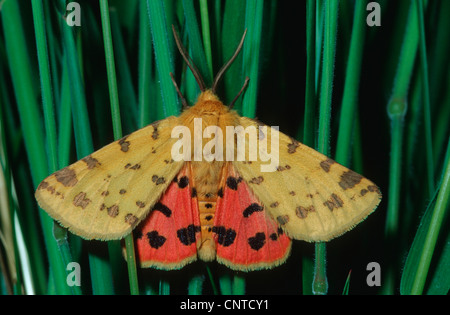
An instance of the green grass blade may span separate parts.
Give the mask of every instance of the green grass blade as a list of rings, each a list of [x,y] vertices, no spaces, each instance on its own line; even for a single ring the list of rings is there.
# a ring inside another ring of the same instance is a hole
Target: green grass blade
[[[219,281],[220,293],[223,295],[231,295],[232,293],[232,284],[231,277],[229,273],[225,273],[219,277]]]
[[[47,142],[47,146],[49,162],[49,174],[58,170],[58,157],[57,152],[56,129],[52,85],[49,64],[47,45],[44,23],[44,10],[42,0],[32,2],[33,17],[35,29],[38,55],[38,62],[41,82],[43,106],[44,117]],[[53,225],[53,234],[56,240],[64,265],[67,265],[73,261],[72,255],[67,238],[67,230],[55,222]],[[81,294],[80,287],[75,286],[70,289],[76,294]]]
[[[26,272],[24,267],[20,268],[18,264],[26,262],[29,266],[28,252],[24,250],[24,256],[20,250],[20,246],[24,243],[20,225],[14,225],[15,217],[12,178],[11,164],[9,158],[6,137],[5,122],[2,109],[0,111],[0,197],[0,246],[4,254],[0,258],[0,279],[2,287],[0,294],[20,294],[20,290],[23,282],[25,285],[25,295],[29,292],[35,292],[32,274],[32,271]],[[2,97],[0,99],[0,109],[4,106]],[[2,73],[3,68],[0,64],[0,73]],[[0,90],[4,91],[3,83]]]
[[[405,295],[414,294],[421,294],[429,271],[430,255],[434,254],[436,257],[439,253],[434,253],[435,239],[439,233],[440,226],[443,222],[444,212],[448,210],[448,191],[446,196],[446,190],[448,190],[449,180],[448,168],[449,170],[450,140],[447,146],[447,157],[444,166],[446,166],[447,171],[444,175],[440,184],[426,210],[421,220],[410,249],[403,269],[400,287],[400,293]],[[429,280],[429,287],[426,294],[447,294],[450,288],[450,277],[448,273],[448,266],[450,266],[450,256],[449,235],[444,242],[444,247],[440,253],[436,269]]]
[[[245,276],[241,274],[242,275],[236,275],[233,277],[232,292],[233,295],[243,295],[245,294],[246,284],[246,280]]]
[[[61,93],[60,78],[60,64],[61,52],[60,47],[58,43],[59,38],[56,36],[54,28],[52,23],[46,22],[45,25],[46,31],[46,35],[50,64],[50,68],[52,79],[53,93],[53,97],[55,101],[55,104],[59,104],[61,98],[60,91]],[[44,15],[49,19],[54,11],[50,9],[51,6],[48,1],[44,1]]]
[[[427,278],[431,278],[429,281],[428,289],[426,290],[426,294],[431,295],[447,295],[450,291],[450,276],[448,272],[450,269],[450,236],[447,236],[447,239],[444,240],[444,246],[441,252],[436,264],[436,268],[433,274]]]
[[[428,67],[425,28],[424,15],[423,0],[416,0],[416,4],[419,24],[420,38],[419,48],[420,48],[421,71],[422,79],[422,86],[424,110],[425,128],[427,168],[427,180],[429,193],[430,197],[434,191],[434,169],[433,146],[431,126],[431,110],[430,99],[429,84]]]
[[[342,295],[349,295],[350,282],[351,274],[351,270],[350,270],[347,277],[343,290]]]
[[[67,25],[64,20],[61,20],[62,35],[68,73],[71,89],[72,108],[74,125],[75,140],[78,158],[82,158],[90,154],[93,150],[92,136],[87,109],[85,93],[77,51],[73,34],[73,28]],[[89,252],[89,260],[91,275],[92,289],[94,294],[113,294],[113,288],[111,267],[107,260],[93,252]],[[59,3],[59,10],[62,15],[65,11],[65,1],[61,0]]]
[[[170,282],[165,279],[161,278],[159,284],[159,295],[170,295]]]
[[[61,227],[57,222],[53,222],[53,234],[57,243],[63,261],[65,266],[74,261],[68,240],[68,234],[67,229]],[[74,286],[70,287],[72,294],[78,295],[82,295],[81,286]]]
[[[35,188],[48,174],[48,168],[47,157],[44,148],[44,136],[41,127],[40,117],[36,100],[27,50],[25,37],[20,14],[18,2],[9,0],[3,3],[1,12],[10,72],[11,73],[16,99],[21,121],[21,127],[23,132],[26,150],[28,155],[33,183]],[[47,248],[51,270],[54,274],[55,287],[58,293],[63,294],[70,294],[71,291],[66,284],[66,271],[56,243],[52,234],[53,220],[41,211],[40,212],[41,223],[44,234],[44,238]]]
[[[93,145],[88,115],[85,95],[80,66],[78,60],[78,56],[74,38],[72,31],[74,30],[63,21],[62,20],[61,24],[63,40],[63,44],[65,52],[66,61],[71,89],[72,110],[74,114],[73,116],[74,130],[78,157],[82,158],[90,154],[93,150]],[[61,0],[63,5],[66,2]]]
[[[160,0],[147,0],[148,10],[155,54],[156,64],[159,78],[165,116],[177,115],[179,111],[178,97],[169,73],[174,72],[172,46],[169,39],[174,38],[166,21],[166,13],[164,9],[164,1]]]
[[[220,63],[220,68],[232,56],[243,34],[245,27],[246,1],[238,0],[226,0],[223,9],[223,20],[221,38],[221,53],[222,59]],[[243,53],[241,53],[236,59],[224,75],[223,79],[224,95],[222,98],[224,104],[229,104],[234,98],[240,90],[244,81],[244,77],[242,76],[243,62]],[[242,98],[239,98],[236,102],[234,107],[237,111],[241,111],[242,102]],[[219,83],[219,91],[221,85]]]
[[[191,0],[183,0],[183,7],[185,15],[186,21],[186,26],[189,37],[189,47],[190,55],[195,65],[198,69],[207,87],[210,87],[212,83],[212,70],[213,69],[209,68],[203,44],[205,40],[202,41],[202,38],[194,7],[194,2]],[[199,92],[198,85],[196,89],[197,96]],[[210,50],[208,54],[211,54]]]
[[[260,57],[262,34],[264,1],[259,1],[247,0],[246,4],[245,27],[247,29],[247,33],[243,48],[243,67],[242,72],[244,79],[247,75],[250,79],[249,84],[243,97],[242,106],[242,115],[247,117],[254,118],[256,111],[258,91],[259,81]]]
[[[326,243],[315,243],[315,254],[314,269],[314,273],[312,287],[312,293],[315,295],[323,295],[327,294],[328,290],[328,281],[326,271]]]
[[[188,295],[201,295],[205,276],[203,275],[195,274],[197,275],[192,276],[188,284]]]
[[[316,59],[316,0],[306,0],[306,57],[307,59],[305,97],[305,107],[303,125],[303,143],[308,146],[314,147],[315,139],[316,104],[317,100],[315,75]],[[312,288],[314,269],[314,265],[312,257],[304,256],[302,258],[302,295],[312,295]],[[300,137],[302,131],[300,127],[297,132],[297,138]]]
[[[126,43],[122,35],[122,32],[119,15],[117,8],[109,5],[109,19],[111,39],[110,39],[114,48],[114,62],[115,68],[114,73],[116,77],[116,85],[118,101],[117,102],[122,105],[119,106],[122,125],[122,134],[126,134],[137,129],[136,121],[137,113],[137,104],[136,95],[134,91],[131,71],[129,65],[129,59],[126,53]]]
[[[423,216],[419,226],[417,230],[406,260],[401,277],[400,288],[400,293],[403,295],[408,295],[412,294],[412,289],[415,277],[417,273],[418,265],[424,244],[427,229],[430,225],[431,218],[432,214],[432,209],[434,208],[437,195],[437,190],[434,197],[429,204]]]
[[[213,75],[213,68],[212,51],[212,47],[210,33],[210,28],[209,17],[208,4],[207,0],[200,0],[200,12],[202,29],[203,39],[203,44],[205,49],[206,59],[206,63],[208,67],[209,71],[209,74],[212,79]]]
[[[399,206],[401,198],[400,194],[401,182],[402,153],[403,133],[403,120],[406,113],[406,101],[398,101],[400,102],[391,101],[388,106],[388,112],[391,119],[391,137],[390,160],[389,178],[388,203],[388,212],[386,217],[385,232],[385,238],[389,248],[388,255],[394,255],[394,247],[392,243],[398,233],[399,221],[399,214],[400,210]],[[394,275],[397,264],[393,263],[385,273],[385,285],[382,287],[386,294],[393,294],[393,287],[396,280]]]
[[[302,294],[305,295],[313,295],[313,288],[312,284],[314,279],[314,261],[312,256],[309,256],[305,255],[303,256],[302,257]]]
[[[106,65],[108,81],[108,88],[109,92],[110,102],[113,124],[113,129],[114,139],[117,140],[122,137],[122,131],[119,101],[117,82],[115,62],[114,56],[113,43],[111,32],[110,16],[109,11],[109,7],[108,0],[100,0],[100,9],[104,44],[105,50]]]
[[[212,287],[213,293],[214,295],[218,295],[218,290],[215,282],[214,279],[213,275],[209,266],[207,265],[206,264],[205,268],[207,272],[210,283]]]
[[[391,122],[391,146],[390,159],[389,180],[388,201],[385,228],[385,239],[388,245],[387,255],[392,258],[395,254],[396,241],[398,234],[401,196],[400,195],[402,168],[403,121],[407,111],[408,90],[412,75],[413,67],[417,51],[419,37],[417,12],[414,1],[411,4],[403,41],[403,45],[400,53],[394,85],[391,97],[387,107],[387,112]],[[382,289],[384,294],[393,294],[396,281],[396,271],[399,261],[392,260],[384,274],[384,285]]]
[[[139,1],[139,19],[140,26],[139,31],[139,48],[138,89],[139,119],[138,127],[141,128],[152,122],[151,103],[152,99],[151,95],[152,63],[153,49],[152,51],[149,23],[149,17],[147,11],[147,6],[146,1]]]
[[[320,98],[318,143],[317,147],[318,151],[326,155],[330,153],[329,147],[330,129],[331,107],[334,73],[338,16],[339,1],[330,0],[325,2],[324,50],[323,52],[322,81],[320,93]],[[328,290],[328,283],[326,273],[326,243],[317,243],[315,250],[315,263],[313,289],[313,294],[326,294]]]
[[[307,61],[306,80],[305,103],[305,108],[303,130],[303,143],[311,147],[314,147],[315,123],[316,100],[315,83],[315,60],[316,56],[315,47],[316,34],[315,36],[316,10],[316,0],[306,0],[306,45]]]
[[[5,44],[8,60],[9,69],[12,76],[12,80],[17,104],[19,111],[24,110],[23,114],[19,115],[22,121],[22,132],[32,138],[24,138],[26,148],[33,156],[29,157],[33,180],[36,187],[40,181],[46,177],[48,170],[46,155],[44,148],[44,136],[42,130],[37,122],[40,118],[38,107],[35,97],[34,88],[24,32],[18,4],[16,1],[9,0],[4,2],[2,8],[2,19],[4,32]],[[27,91],[31,93],[23,93]]]
[[[337,29],[338,15],[339,1],[329,0],[325,2],[325,15],[324,38],[323,60],[322,71],[322,78],[320,94],[319,123],[318,143],[317,148],[320,153],[328,156],[330,152],[329,146],[330,130],[331,108],[335,62],[336,44]]]
[[[335,161],[343,165],[349,166],[351,151],[351,146],[353,135],[356,108],[358,103],[359,87],[361,69],[365,36],[365,27],[367,11],[366,10],[366,0],[355,2],[355,10],[350,47],[347,64],[346,74],[340,119]]]
[[[126,46],[125,41],[122,35],[118,9],[111,7],[110,10],[110,17],[111,31],[113,42],[116,68],[117,70],[117,83],[119,103],[123,105],[120,108],[123,134],[129,134],[137,129],[137,100],[133,85],[134,84],[129,63],[129,58],[125,50]]]
[[[434,148],[433,152],[437,152],[435,157],[437,161],[442,154],[445,147],[445,142],[447,141],[449,124],[448,123],[450,120],[450,89],[447,89],[443,98],[442,105],[437,108],[438,113],[434,115],[436,118],[434,121],[434,133],[433,131],[434,137],[433,142]],[[448,73],[448,77],[445,82],[447,83],[450,82],[450,70]]]
[[[425,230],[425,237],[423,243],[417,246],[421,246],[420,253],[420,257],[418,260],[416,273],[411,288],[411,294],[417,295],[418,294],[422,294],[424,288],[434,251],[442,224],[443,224],[443,219],[446,212],[449,208],[450,190],[450,159],[447,159],[445,170],[440,187],[436,202],[428,225],[423,227]],[[450,151],[450,140],[448,143],[448,151]]]
[[[109,11],[109,5],[107,0],[100,0],[100,7],[105,51],[105,55],[107,66],[107,71],[109,91],[113,124],[113,131],[115,140],[122,138],[122,131],[120,113],[117,83],[113,45],[110,22]],[[134,248],[133,234],[131,233],[125,237],[128,272],[130,285],[130,291],[132,295],[139,295],[139,290],[137,276],[136,264]],[[120,257],[120,252],[118,256]]]
[[[222,32],[222,23],[223,15],[222,4],[222,0],[214,0],[213,3],[213,7],[212,12],[213,10],[212,19],[213,23],[211,25],[213,29],[214,39],[213,44],[214,42],[214,47],[213,49],[215,52],[216,59],[214,64],[217,65],[217,60],[221,60],[221,56],[220,40]]]
[[[125,237],[126,259],[127,263],[129,280],[130,286],[130,291],[131,295],[139,295],[139,285],[137,273],[136,262],[133,232]]]
[[[66,66],[62,70],[61,94],[60,92],[61,97],[60,106],[58,142],[58,163],[59,161],[58,169],[61,169],[69,164],[70,152],[71,139],[72,131],[72,116],[71,109],[70,88],[69,83],[68,72]],[[63,56],[63,60],[65,59]]]
[[[42,93],[42,97],[44,117],[47,142],[47,147],[49,162],[49,171],[52,173],[58,170],[58,166],[56,150],[56,127],[54,111],[54,106],[51,79],[47,46],[46,36],[44,24],[44,13],[42,0],[32,1],[33,18],[35,30],[36,42],[38,57],[38,61]]]
[[[315,74],[315,84],[316,96],[320,88],[320,78],[321,78],[320,74],[322,70],[322,49],[324,29],[324,22],[325,18],[324,9],[324,4],[325,0],[317,0],[316,3],[316,38],[315,43],[316,47],[315,50],[316,56],[315,61],[316,59]]]

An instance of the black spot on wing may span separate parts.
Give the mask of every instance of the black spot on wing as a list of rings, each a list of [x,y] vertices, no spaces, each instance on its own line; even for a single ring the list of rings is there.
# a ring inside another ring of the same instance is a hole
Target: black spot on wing
[[[157,175],[153,175],[152,177],[152,181],[157,185],[164,184],[166,181],[164,177],[160,177]]]
[[[136,229],[133,233],[134,238],[137,239],[142,239],[143,235],[143,234],[142,230],[140,230]]]
[[[230,176],[229,178],[228,176],[226,183],[229,188],[236,191],[238,187],[238,185],[242,180],[242,178],[240,177],[234,177]]]
[[[248,241],[249,245],[252,249],[257,251],[263,247],[266,241],[266,237],[264,233],[263,232],[259,232],[255,234],[255,236],[248,238]]]
[[[251,203],[243,212],[243,216],[247,218],[248,217],[255,212],[258,212],[263,211],[264,208],[260,205],[256,203]]]
[[[189,184],[189,180],[187,176],[185,176],[181,177],[178,181],[178,186],[181,190],[182,189],[188,186]]]
[[[342,189],[345,190],[351,188],[360,183],[360,182],[363,178],[361,175],[353,171],[349,170],[348,170],[341,175],[339,184]]]
[[[200,227],[192,224],[185,228],[179,229],[177,232],[177,236],[181,243],[187,246],[190,245],[195,242],[196,238],[195,237],[196,232],[200,232]]]
[[[230,228],[227,229],[223,226],[214,226],[212,230],[212,232],[216,233],[217,237],[217,242],[221,245],[225,247],[232,245],[234,243],[236,236],[236,231]]]
[[[166,243],[166,238],[163,236],[159,235],[158,231],[154,230],[155,231],[148,232],[147,235],[148,240],[151,247],[157,249],[164,245],[165,241]]]
[[[171,216],[172,212],[168,207],[163,204],[159,202],[157,203],[156,203],[152,209],[153,210],[159,211],[167,217],[169,218]]]
[[[121,150],[121,151],[126,152],[128,152],[130,144],[130,142],[125,140],[129,137],[127,136],[124,137],[118,141],[119,146],[120,144]]]

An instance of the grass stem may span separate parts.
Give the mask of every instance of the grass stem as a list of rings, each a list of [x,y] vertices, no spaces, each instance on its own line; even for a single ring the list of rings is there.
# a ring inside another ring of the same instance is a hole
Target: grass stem
[[[326,0],[325,5],[324,46],[322,72],[322,80],[320,92],[320,104],[318,142],[317,147],[318,151],[325,155],[329,155],[330,152],[329,147],[330,129],[331,109],[334,73],[338,16],[339,1],[333,0]],[[327,294],[328,290],[328,283],[326,273],[326,243],[317,243],[315,251],[316,252],[313,286],[313,294]]]

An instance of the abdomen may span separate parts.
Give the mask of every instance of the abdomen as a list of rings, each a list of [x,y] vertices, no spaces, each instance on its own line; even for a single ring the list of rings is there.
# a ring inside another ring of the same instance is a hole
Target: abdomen
[[[216,210],[216,202],[218,197],[221,193],[220,181],[222,176],[224,162],[218,161],[207,162],[205,161],[191,161],[191,172],[193,176],[193,191],[198,200],[201,231],[201,236],[199,241],[197,241],[197,247],[198,257],[204,261],[211,261],[215,259],[216,255],[216,248],[213,236],[213,227]]]

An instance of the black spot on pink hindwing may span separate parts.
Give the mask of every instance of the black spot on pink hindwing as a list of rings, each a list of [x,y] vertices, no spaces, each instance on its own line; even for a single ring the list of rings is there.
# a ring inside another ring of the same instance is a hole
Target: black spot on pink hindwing
[[[269,238],[273,241],[276,241],[280,235],[284,234],[284,232],[282,228],[280,227],[279,226],[276,233],[274,233],[270,234]]]
[[[148,232],[147,235],[148,241],[150,246],[153,248],[157,249],[164,245],[165,241],[166,243],[166,238],[158,233],[158,231],[154,230],[155,231]]]
[[[212,228],[212,232],[216,233],[217,237],[217,242],[221,245],[225,247],[232,245],[234,243],[236,236],[236,231],[233,229],[229,228],[227,229],[223,226],[215,226]]]
[[[264,208],[260,205],[256,203],[251,203],[243,212],[243,216],[247,218],[248,217],[255,212],[260,212],[264,210]]]
[[[182,189],[188,186],[189,184],[189,178],[186,176],[184,176],[179,179],[178,180],[178,186],[181,190]]]
[[[226,184],[228,187],[229,188],[236,191],[238,187],[238,184],[242,181],[242,177],[233,177],[231,176],[227,178],[226,183]]]
[[[138,229],[136,229],[135,231],[134,229],[133,235],[135,239],[140,239],[138,240],[142,239],[143,235],[143,234],[142,230]]]
[[[248,238],[248,243],[250,247],[254,250],[258,251],[260,249],[265,245],[266,241],[266,237],[264,233],[263,232],[259,232],[255,234],[255,236]]]
[[[172,213],[171,209],[169,208],[165,205],[160,202],[158,202],[153,206],[152,210],[155,211],[159,211],[168,218],[171,217]]]
[[[184,245],[188,246],[195,242],[196,240],[195,234],[201,230],[200,226],[196,226],[192,224],[185,228],[184,228],[177,230],[177,236],[181,243]]]

